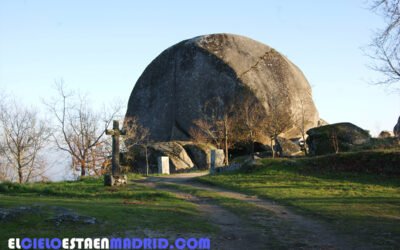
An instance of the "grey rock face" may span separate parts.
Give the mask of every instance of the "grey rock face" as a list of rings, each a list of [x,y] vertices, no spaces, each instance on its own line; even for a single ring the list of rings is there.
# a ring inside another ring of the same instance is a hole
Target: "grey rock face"
[[[245,89],[250,91],[268,113],[268,95],[283,89],[290,95],[284,100],[286,109],[295,116],[300,115],[302,98],[306,112],[307,129],[318,125],[319,116],[312,99],[311,88],[300,69],[278,52],[263,44],[248,38],[236,35],[224,34],[212,34],[183,41],[163,51],[145,70],[138,80],[130,97],[126,117],[136,116],[139,123],[150,130],[152,140],[158,142],[164,141],[185,140],[190,139],[189,130],[193,125],[194,120],[201,118],[205,104],[212,99],[218,98],[225,105],[234,102],[236,97]],[[294,137],[299,133],[293,128],[285,132],[285,137]]]
[[[209,169],[210,167],[210,152],[211,152],[210,148],[204,145],[188,143],[189,144],[183,145],[183,146],[197,168],[202,170],[205,169]]]
[[[277,140],[277,142],[281,150],[282,156],[291,156],[298,155],[302,153],[300,146],[291,141],[291,140],[283,138],[284,137],[278,137]]]
[[[184,148],[178,143],[176,142],[165,142],[163,143],[156,143],[151,146],[152,149],[163,156],[168,156],[170,160],[170,164],[171,172],[178,172],[182,170],[194,168],[194,165],[191,159],[188,155]]]
[[[399,137],[400,139],[400,116],[398,120],[398,121],[393,130],[395,136]]]
[[[171,173],[179,172],[189,170],[196,168],[202,170],[210,169],[210,158],[211,150],[216,148],[210,144],[196,143],[188,141],[174,141],[172,142],[159,142],[148,145],[148,157],[150,172],[157,173],[158,157],[163,156],[168,156],[170,161],[170,169]],[[135,156],[132,162],[127,164],[132,164],[134,172],[145,172],[145,150],[143,146],[139,145],[133,147],[132,152]],[[218,164],[223,164],[224,160],[224,155],[218,155],[216,160]]]
[[[196,168],[202,170],[206,170],[210,168],[211,162],[211,150],[215,150],[217,148],[216,147],[210,144],[199,143],[187,142],[179,142],[184,148],[195,165]],[[221,166],[223,165],[225,157],[224,154],[216,154],[216,165]]]
[[[65,223],[70,223],[89,224],[95,224],[97,223],[97,219],[93,217],[87,216],[83,216],[70,212],[65,213],[59,214],[49,219],[49,220],[54,221],[55,225],[58,226]]]
[[[172,141],[170,142],[159,142],[148,145],[147,149],[147,153],[149,165],[149,171],[152,173],[158,173],[158,157],[163,156],[168,156],[170,163],[170,172],[173,173],[180,172],[186,170],[193,169],[194,165],[191,159],[181,144]],[[132,148],[132,152],[135,156],[133,160],[133,171],[138,172],[145,173],[146,163],[145,159],[146,157],[146,151],[144,146],[138,145],[133,147]]]
[[[319,119],[318,122],[317,126],[319,126],[317,127],[321,126],[329,125],[329,123],[322,119]]]
[[[365,144],[371,141],[371,137],[369,132],[351,123],[335,123],[337,124],[332,124],[314,128],[307,131],[308,136],[306,141],[311,155],[320,155],[332,153],[335,153],[335,140],[340,152],[350,151],[356,146]]]
[[[385,131],[381,131],[378,136],[378,138],[389,138],[394,136],[393,132],[384,130]]]

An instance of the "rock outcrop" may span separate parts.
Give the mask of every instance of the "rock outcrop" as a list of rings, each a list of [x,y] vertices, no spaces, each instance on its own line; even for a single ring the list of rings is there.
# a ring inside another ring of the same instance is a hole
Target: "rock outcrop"
[[[317,110],[313,102],[310,86],[300,69],[279,52],[268,46],[248,38],[242,36],[226,34],[214,34],[197,37],[183,41],[163,51],[145,70],[136,83],[129,101],[126,117],[136,117],[141,125],[149,129],[151,140],[158,142],[181,140],[186,140],[190,138],[189,131],[193,125],[193,121],[202,117],[205,105],[211,100],[219,100],[222,106],[234,104],[237,99],[244,91],[248,91],[268,113],[269,107],[269,102],[273,93],[282,92],[286,93],[281,102],[287,110],[287,114],[294,116],[299,116],[303,107],[306,111],[306,127],[311,128],[317,126],[319,118]],[[294,137],[299,133],[295,128],[285,131],[284,137],[290,138]]]
[[[351,123],[335,123],[337,124],[332,124],[314,128],[307,131],[308,136],[306,141],[308,146],[310,155],[320,155],[338,152],[344,152],[352,150],[354,147],[368,143],[371,139],[369,132]]]
[[[394,136],[394,133],[390,131],[388,131],[384,130],[380,132],[378,136],[378,138],[389,138]]]
[[[399,137],[400,139],[400,116],[398,120],[398,121],[393,130],[395,136]]]
[[[319,127],[322,126],[329,125],[329,123],[323,119],[319,119],[317,123],[318,128]]]
[[[196,168],[200,170],[206,170],[210,168],[211,160],[211,150],[216,149],[213,145],[200,143],[196,143],[186,142],[183,146],[189,156],[192,160]],[[223,165],[224,159],[224,155],[218,155],[217,153],[216,164],[217,166]]]
[[[286,156],[284,157],[299,155],[303,153],[301,150],[301,147],[290,140],[282,137],[278,137],[277,140],[277,145],[281,154],[281,156]]]
[[[170,161],[170,172],[172,173],[188,171],[193,169],[206,170],[210,168],[211,154],[211,150],[216,148],[214,146],[207,144],[195,143],[187,141],[173,141],[169,142],[158,142],[147,145],[147,156],[149,164],[149,169],[150,173],[158,173],[157,159],[161,156],[168,156]],[[137,145],[132,147],[132,149],[129,153],[131,157],[124,156],[131,159],[125,160],[124,164],[131,166],[133,172],[145,173],[146,169],[146,148],[142,145]],[[223,164],[224,159],[224,155],[219,155],[216,160],[217,165],[219,163]]]

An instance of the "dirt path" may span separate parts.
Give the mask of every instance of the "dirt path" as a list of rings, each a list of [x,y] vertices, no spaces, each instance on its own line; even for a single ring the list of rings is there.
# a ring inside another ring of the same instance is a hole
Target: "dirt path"
[[[200,210],[208,219],[210,223],[215,225],[220,228],[222,233],[217,238],[212,240],[213,249],[269,249],[279,247],[294,249],[369,249],[359,243],[354,243],[350,237],[343,235],[339,235],[329,228],[323,223],[298,214],[286,207],[267,200],[220,188],[199,183],[193,181],[193,178],[207,174],[205,173],[188,173],[158,177],[150,177],[143,181],[145,185],[175,193],[178,197],[197,204]],[[217,205],[208,199],[197,197],[190,194],[160,185],[164,183],[177,184],[214,192],[222,196],[232,198],[255,205],[260,209],[260,213],[253,214],[246,220],[223,208]]]

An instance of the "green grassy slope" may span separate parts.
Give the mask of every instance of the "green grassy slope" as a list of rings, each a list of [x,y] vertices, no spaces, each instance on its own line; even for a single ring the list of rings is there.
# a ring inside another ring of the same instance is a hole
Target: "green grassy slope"
[[[256,165],[239,172],[212,176],[200,177],[201,181],[206,182],[247,193],[275,200],[283,204],[289,205],[301,212],[324,219],[330,223],[339,231],[351,234],[375,245],[393,247],[400,247],[400,177],[386,173],[398,172],[395,164],[389,165],[384,161],[393,162],[399,158],[397,153],[389,153],[393,158],[379,152],[371,153],[368,158],[362,153],[354,153],[314,158],[293,160],[285,159],[263,159]],[[361,162],[365,162],[366,170],[365,171],[359,166]],[[346,169],[346,160],[348,165]],[[352,163],[356,162],[357,166]],[[396,166],[400,168],[400,164]]]
[[[0,248],[3,249],[9,237],[124,237],[128,235],[132,237],[145,237],[144,232],[152,232],[160,237],[173,237],[177,234],[185,235],[198,233],[204,235],[209,235],[216,231],[199,214],[196,205],[182,200],[167,192],[158,191],[135,184],[124,187],[104,187],[101,179],[88,178],[80,181],[70,182],[25,184],[0,183],[0,209],[24,207],[30,210],[20,214],[0,220]],[[65,222],[58,225],[51,219],[63,210],[67,209],[75,214],[82,216],[96,217],[97,223],[93,225],[80,222]]]

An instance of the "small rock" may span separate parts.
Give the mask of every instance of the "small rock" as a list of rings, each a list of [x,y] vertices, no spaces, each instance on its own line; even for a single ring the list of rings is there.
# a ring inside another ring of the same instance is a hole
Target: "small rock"
[[[97,219],[93,217],[86,216],[82,216],[69,212],[65,212],[60,214],[59,214],[49,219],[50,221],[54,221],[57,227],[58,226],[62,224],[62,223],[69,222],[75,223],[90,224],[92,225],[97,223]]]

